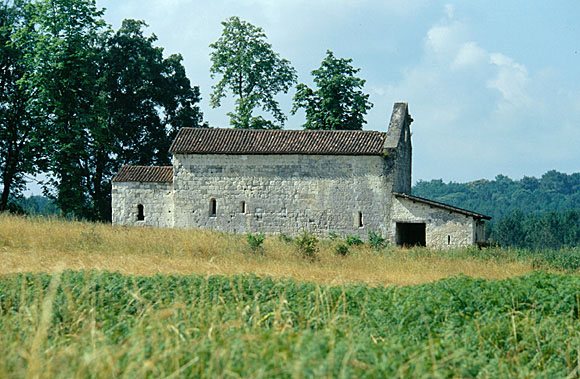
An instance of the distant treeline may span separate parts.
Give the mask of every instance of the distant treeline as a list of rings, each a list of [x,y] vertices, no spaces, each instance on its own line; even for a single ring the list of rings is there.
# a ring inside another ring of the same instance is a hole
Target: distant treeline
[[[518,247],[536,250],[545,248],[550,249],[559,249],[565,247],[576,247],[580,246],[580,211],[570,210],[565,211],[552,211],[542,214],[532,213],[528,214],[524,214],[520,211],[516,211],[509,215],[502,218],[492,225],[490,236],[492,240],[506,247]]]
[[[485,214],[493,217],[487,228],[490,239],[505,247],[518,247],[535,249],[546,248],[558,248],[564,246],[580,246],[580,172],[569,175],[552,170],[544,174],[541,178],[525,177],[520,180],[513,180],[503,175],[496,176],[495,180],[482,180],[466,183],[445,183],[441,180],[419,181],[413,188],[413,194]]]
[[[43,216],[47,216],[60,215],[61,213],[54,200],[38,195],[33,195],[29,197],[11,198],[8,204],[8,209],[11,213],[24,215]]]

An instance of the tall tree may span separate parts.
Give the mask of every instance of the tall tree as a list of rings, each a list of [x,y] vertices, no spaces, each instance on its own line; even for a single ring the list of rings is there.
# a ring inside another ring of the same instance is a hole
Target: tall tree
[[[116,144],[115,148],[116,162],[141,165],[154,164],[170,164],[170,159],[168,151],[173,138],[182,126],[195,127],[202,125],[202,114],[197,104],[200,100],[199,87],[192,87],[183,67],[181,55],[172,55],[164,59],[162,48],[153,46],[156,39],[155,34],[147,37],[143,34],[143,29],[147,26],[144,21],[124,20],[121,27],[108,41],[105,56],[105,68],[108,121],[108,127],[114,135]]]
[[[344,130],[361,130],[365,121],[364,116],[373,105],[368,101],[369,95],[361,92],[366,81],[355,76],[360,70],[351,66],[352,59],[335,58],[331,51],[327,51],[320,68],[312,71],[317,90],[313,90],[303,83],[297,85],[292,114],[296,113],[299,108],[305,108],[306,123],[302,126],[306,129]]]
[[[237,128],[281,128],[287,118],[282,112],[275,96],[281,92],[286,93],[296,81],[296,72],[288,60],[282,58],[272,50],[272,46],[266,40],[266,36],[262,28],[253,25],[236,17],[232,17],[221,23],[224,28],[219,40],[209,46],[213,49],[210,56],[212,63],[210,70],[213,79],[216,75],[221,75],[220,81],[213,87],[214,91],[211,96],[211,105],[218,108],[229,90],[235,98],[236,107],[234,112],[228,113],[231,125]],[[264,111],[272,114],[277,124],[260,116],[256,117],[252,115],[255,108],[260,108]]]
[[[0,4],[0,179],[2,183],[2,191],[0,199],[0,212],[7,210],[10,198],[18,196],[25,187],[25,174],[34,174],[43,166],[41,161],[45,121],[39,115],[36,103],[37,90],[29,82],[29,76],[33,68],[28,58],[34,49],[35,43],[35,34],[30,25],[32,14],[28,1],[22,0],[17,0],[13,2],[4,2]]]
[[[96,200],[105,195],[95,183],[99,174],[103,170],[101,157],[107,154],[110,135],[104,126],[103,120],[107,118],[103,93],[104,77],[102,69],[105,43],[110,30],[102,19],[102,13],[91,0],[41,0],[36,5],[36,27],[39,37],[35,53],[37,68],[35,79],[40,92],[40,98],[44,113],[50,121],[51,132],[50,149],[48,153],[50,178],[45,188],[50,188],[59,208],[66,214],[94,220],[100,219]]]
[[[102,19],[102,11],[97,8],[93,0],[43,0],[38,3],[36,24],[40,36],[35,55],[38,68],[37,83],[41,91],[43,109],[51,125],[49,160],[50,179],[46,184],[46,189],[51,191],[63,213],[91,220],[110,220],[110,179],[122,164],[169,164],[168,149],[173,135],[180,126],[199,126],[202,116],[196,104],[199,100],[199,89],[190,85],[178,54],[163,59],[163,49],[153,46],[156,36],[144,37],[142,30],[146,23],[127,19],[117,33],[113,33]]]

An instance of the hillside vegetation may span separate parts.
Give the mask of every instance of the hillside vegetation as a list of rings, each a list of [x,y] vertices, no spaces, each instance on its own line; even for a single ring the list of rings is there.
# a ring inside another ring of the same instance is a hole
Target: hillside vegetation
[[[496,176],[495,180],[480,180],[468,183],[445,183],[441,180],[434,180],[427,182],[418,182],[413,188],[413,194],[424,197],[482,213],[493,217],[492,221],[487,223],[487,237],[505,247],[525,248],[534,250],[547,248],[556,249],[564,247],[580,246],[580,172],[569,175],[552,170],[546,173],[539,179],[532,177],[525,177],[520,180],[514,180],[502,175]]]
[[[106,273],[65,271],[61,274],[21,274],[0,277],[0,377],[13,377],[350,377],[577,377],[579,363],[579,277],[541,273],[499,281],[491,281],[460,276],[419,286],[374,288],[363,285],[325,286],[288,280],[261,279],[255,276],[212,277],[159,275],[146,277]]]
[[[543,174],[541,178],[529,177],[524,176],[521,180],[513,180],[503,175],[497,175],[494,180],[481,180],[465,183],[457,183],[453,182],[445,183],[441,180],[420,181],[411,189],[414,195],[424,197],[481,213],[492,217],[496,221],[518,210],[525,214],[532,213],[544,213],[550,211],[564,211],[573,209],[580,210],[580,173],[567,174],[552,170]]]

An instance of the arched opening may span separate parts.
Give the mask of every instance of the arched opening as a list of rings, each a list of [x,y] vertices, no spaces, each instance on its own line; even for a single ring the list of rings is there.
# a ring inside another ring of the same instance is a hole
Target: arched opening
[[[210,217],[216,217],[217,211],[217,203],[215,198],[212,198],[210,201]]]
[[[137,220],[139,221],[143,221],[144,219],[144,208],[142,204],[138,204],[137,207]]]

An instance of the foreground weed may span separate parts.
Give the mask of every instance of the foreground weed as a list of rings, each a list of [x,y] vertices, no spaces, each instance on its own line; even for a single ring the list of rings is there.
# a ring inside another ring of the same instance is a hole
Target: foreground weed
[[[261,233],[257,233],[259,234],[247,234],[246,237],[248,244],[252,251],[257,252],[262,252],[262,246],[261,246],[265,239],[265,235]]]

